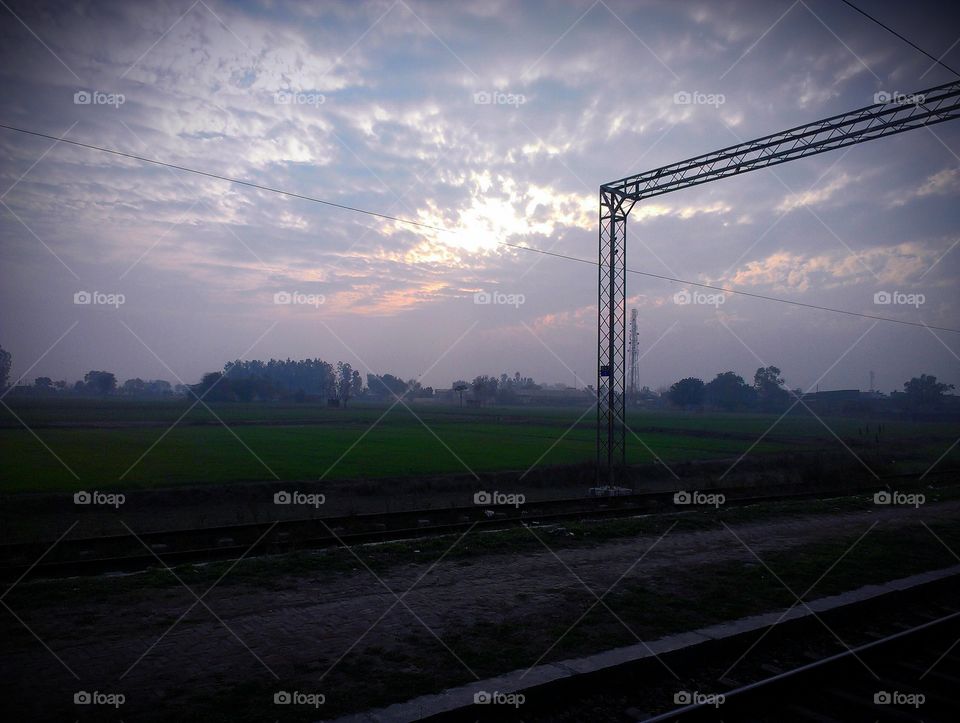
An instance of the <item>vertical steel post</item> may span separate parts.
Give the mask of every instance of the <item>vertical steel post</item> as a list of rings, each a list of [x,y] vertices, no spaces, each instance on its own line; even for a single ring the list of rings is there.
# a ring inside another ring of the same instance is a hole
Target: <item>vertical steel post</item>
[[[625,450],[626,332],[626,218],[635,202],[601,188],[600,195],[600,213],[598,297],[597,449],[597,484],[616,485],[626,463]]]

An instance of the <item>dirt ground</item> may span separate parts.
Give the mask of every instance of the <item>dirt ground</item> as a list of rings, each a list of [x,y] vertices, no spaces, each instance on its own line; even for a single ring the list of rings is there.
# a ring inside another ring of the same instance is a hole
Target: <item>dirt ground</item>
[[[446,640],[464,644],[463,632],[489,629],[493,636],[501,623],[544,620],[575,599],[584,611],[594,600],[577,577],[599,595],[628,571],[624,581],[663,585],[671,569],[708,568],[724,561],[758,562],[728,529],[722,529],[668,534],[654,546],[656,535],[620,540],[589,549],[550,550],[551,535],[540,529],[545,546],[536,554],[480,556],[469,561],[449,559],[393,567],[379,578],[358,563],[352,571],[285,577],[274,584],[236,584],[228,575],[202,599],[208,609],[183,587],[168,587],[95,599],[78,599],[18,609],[16,590],[3,600],[9,607],[0,617],[5,672],[0,678],[0,694],[27,718],[58,708],[73,718],[77,709],[70,705],[76,690],[123,691],[127,700],[120,711],[97,709],[106,719],[153,720],[162,706],[189,705],[192,699],[239,689],[320,691],[341,711],[352,707],[328,687],[340,668],[349,668],[365,650],[386,665],[409,666],[411,648],[427,646],[451,670],[451,676],[471,679],[471,650],[458,650]],[[740,525],[734,530],[758,555],[862,533],[877,522],[877,529],[894,530],[933,521],[960,519],[960,501],[950,501],[917,509],[888,507],[864,511],[796,516]],[[529,665],[535,662],[545,648],[531,653]]]

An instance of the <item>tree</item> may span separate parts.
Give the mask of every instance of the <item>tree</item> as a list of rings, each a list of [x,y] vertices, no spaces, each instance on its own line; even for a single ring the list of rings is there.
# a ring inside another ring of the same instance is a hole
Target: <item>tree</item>
[[[116,377],[112,372],[101,371],[92,370],[84,375],[84,385],[86,390],[93,393],[101,395],[106,395],[112,393],[116,388]]]
[[[373,374],[367,374],[367,386],[370,394],[382,398],[398,398],[407,393],[408,388],[408,384],[401,379],[391,374],[385,374],[381,376]]]
[[[672,385],[668,393],[670,401],[674,404],[681,407],[699,406],[703,403],[705,385],[702,379],[696,378],[685,378]]]
[[[463,405],[463,393],[470,389],[470,385],[464,380],[458,380],[453,382],[452,389],[459,394],[459,404],[461,408]]]
[[[303,400],[308,395],[314,395],[326,399],[339,395],[339,387],[334,367],[321,359],[287,360],[270,359],[266,362],[259,360],[237,360],[225,365],[224,372],[229,379],[224,381],[241,380],[251,380],[246,388],[255,390],[256,397],[269,398],[279,395],[292,395]]]
[[[217,388],[226,395],[242,402],[251,402],[258,393],[258,387],[261,381],[257,379],[247,377],[239,379],[226,379]]]
[[[141,396],[145,393],[146,386],[145,382],[139,378],[135,378],[133,379],[129,379],[124,382],[120,389],[121,394],[128,396]]]
[[[49,392],[53,391],[53,380],[49,377],[43,376],[41,377],[37,377],[34,382],[34,387],[41,392]]]
[[[499,384],[496,399],[498,404],[508,405],[517,403],[518,397],[514,385],[510,379],[503,375]]]
[[[349,363],[337,362],[336,369],[337,388],[338,398],[345,408],[348,401],[351,396],[353,375],[352,367]]]
[[[933,408],[939,406],[943,396],[946,392],[954,389],[954,385],[938,382],[936,376],[923,374],[919,377],[914,377],[904,384],[904,389],[909,403],[912,407]]]
[[[754,378],[754,389],[760,407],[766,411],[772,411],[784,407],[788,403],[789,393],[783,388],[784,380],[781,376],[781,370],[773,365],[765,368],[757,368]]]
[[[732,411],[750,406],[756,396],[753,388],[747,385],[741,376],[732,371],[727,371],[718,375],[703,388],[706,401],[726,411]]]
[[[221,381],[223,376],[223,372],[210,372],[203,375],[200,382],[197,384],[188,386],[190,391],[196,398],[214,401],[218,398],[223,399],[225,395],[225,382]]]
[[[8,387],[9,376],[12,364],[12,357],[9,352],[0,347],[0,390],[4,390]]]
[[[163,380],[152,380],[147,382],[145,391],[149,394],[160,396],[171,396],[173,392],[170,382]]]
[[[472,384],[473,394],[475,399],[482,402],[496,397],[498,386],[498,379],[485,375],[481,375],[474,378]]]

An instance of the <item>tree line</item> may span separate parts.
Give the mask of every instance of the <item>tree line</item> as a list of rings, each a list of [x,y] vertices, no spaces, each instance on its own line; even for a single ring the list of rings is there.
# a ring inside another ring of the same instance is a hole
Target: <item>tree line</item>
[[[224,365],[223,370],[204,373],[197,384],[175,386],[164,380],[129,379],[120,384],[113,372],[93,369],[85,374],[83,380],[70,384],[64,380],[55,381],[45,376],[37,377],[31,385],[18,384],[14,391],[19,396],[45,396],[57,394],[71,394],[79,396],[115,396],[145,398],[164,398],[186,396],[212,401],[233,401],[246,402],[271,400],[318,401],[345,406],[350,399],[389,400],[397,398],[429,398],[435,395],[434,387],[425,387],[416,379],[405,380],[390,373],[366,375],[366,386],[360,373],[345,362],[330,363],[318,358],[295,360],[289,359],[235,360]],[[480,402],[515,403],[519,391],[541,388],[532,379],[517,372],[511,377],[505,373],[498,378],[486,375],[477,376],[471,383],[461,380],[455,381],[450,387]],[[0,348],[0,389],[6,389],[12,360],[9,353]]]
[[[748,384],[743,377],[732,371],[718,373],[714,379],[706,383],[702,379],[694,377],[683,378],[672,385],[666,393],[668,399],[675,406],[690,409],[708,407],[729,411],[757,410],[767,412],[785,411],[798,397],[804,396],[801,390],[787,390],[780,369],[773,365],[756,369],[752,384]],[[954,389],[954,385],[939,382],[934,375],[922,374],[904,383],[902,392],[893,392],[890,398],[904,406],[917,409],[934,409],[940,406],[945,395]]]
[[[669,400],[675,405],[686,408],[709,406],[730,411],[758,408],[764,411],[774,411],[788,406],[791,395],[785,388],[780,368],[773,366],[757,369],[751,386],[741,376],[732,371],[718,373],[712,381],[706,383],[701,379],[693,377],[683,378],[671,386],[668,393]]]
[[[346,362],[331,363],[316,358],[299,360],[235,360],[224,365],[223,370],[205,373],[198,384],[174,385],[165,380],[126,379],[121,385],[113,372],[92,369],[74,384],[44,376],[36,377],[31,385],[19,384],[11,391],[20,396],[41,396],[65,394],[84,396],[116,396],[140,398],[200,397],[210,401],[241,401],[284,400],[333,402],[345,406],[350,399],[389,400],[400,398],[434,397],[436,391],[414,379],[406,380],[391,374],[366,374],[366,386],[361,374]],[[734,371],[720,372],[710,382],[694,377],[681,378],[660,396],[670,403],[684,409],[712,408],[728,411],[754,410],[775,412],[787,409],[802,392],[786,389],[780,368],[771,366],[757,368],[751,384]],[[450,387],[462,404],[464,396],[475,403],[516,404],[523,393],[544,388],[532,379],[516,372],[512,375],[479,375],[469,382],[459,378]],[[900,406],[915,409],[937,409],[955,385],[939,382],[934,375],[922,374],[905,382],[901,392],[893,392],[889,398]],[[12,362],[11,354],[0,346],[0,390],[7,390]],[[656,400],[657,396],[644,387],[644,398]]]

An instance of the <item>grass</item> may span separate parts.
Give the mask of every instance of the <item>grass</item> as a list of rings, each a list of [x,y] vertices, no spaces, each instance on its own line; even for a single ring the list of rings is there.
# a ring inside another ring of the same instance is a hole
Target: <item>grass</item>
[[[0,414],[0,492],[65,492],[88,488],[142,488],[274,479],[343,479],[487,472],[592,461],[595,441],[595,417],[590,411],[577,423],[584,409],[471,408],[431,405],[414,406],[415,415],[400,405],[385,415],[386,406],[355,405],[343,410],[308,404],[211,404],[213,412],[179,401],[69,400],[17,400],[13,409],[33,433],[4,409]],[[668,463],[739,456],[776,422],[777,416],[756,414],[692,414],[665,412],[631,413],[627,424],[643,442],[628,434],[628,462],[639,464],[654,460],[654,454]],[[934,459],[960,434],[958,425],[886,423],[881,446],[874,442],[877,425],[850,419],[830,419],[830,428],[864,456],[899,449]],[[783,419],[750,451],[750,455],[841,447],[831,432],[813,417],[793,416]],[[960,448],[950,458],[960,459]],[[217,417],[232,426],[228,430]]]
[[[519,429],[505,429],[502,425],[468,422],[433,426],[431,432],[413,418],[389,421],[366,435],[367,426],[352,421],[335,427],[282,427],[260,426],[241,427],[232,432],[222,427],[174,428],[153,447],[163,431],[154,429],[125,429],[43,430],[42,439],[63,464],[26,431],[0,430],[0,446],[12,452],[0,459],[0,478],[5,479],[4,491],[70,491],[91,486],[132,488],[269,479],[317,479],[330,469],[329,479],[368,478],[478,472],[512,469],[525,470],[538,462],[542,465],[583,463],[594,457],[594,431],[576,428],[554,446],[560,432],[552,426],[526,425]],[[656,433],[643,436],[649,448],[666,461],[729,456],[743,452],[744,442]],[[639,446],[629,456],[637,463],[653,461],[652,453]],[[785,445],[767,442],[754,449],[759,453],[785,449]],[[65,465],[74,471],[79,479],[74,479]]]

